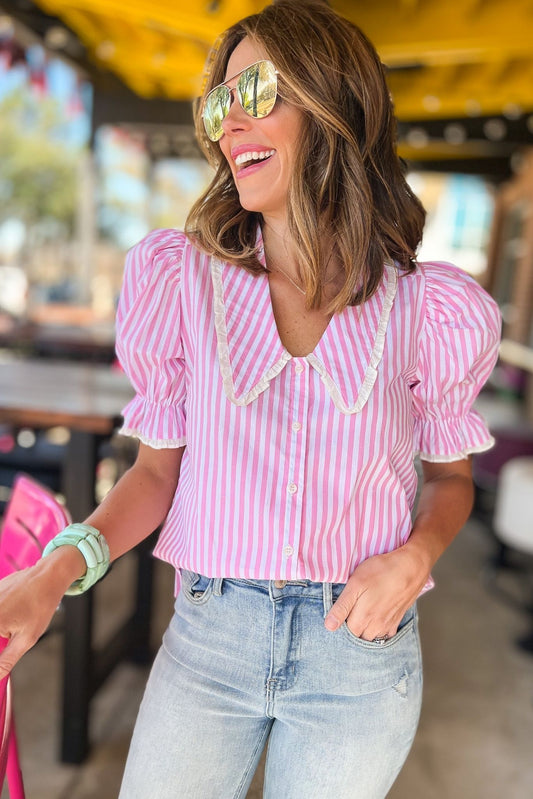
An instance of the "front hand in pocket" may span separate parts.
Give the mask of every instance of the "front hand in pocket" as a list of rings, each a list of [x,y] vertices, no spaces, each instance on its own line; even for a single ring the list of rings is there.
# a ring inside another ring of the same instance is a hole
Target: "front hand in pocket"
[[[324,622],[327,629],[335,630],[346,621],[349,631],[356,637],[368,641],[385,638],[391,638],[396,634],[399,625],[406,612],[415,602],[427,581],[429,574],[407,548],[401,547],[393,552],[370,557],[356,568],[348,580],[343,590],[328,613]]]

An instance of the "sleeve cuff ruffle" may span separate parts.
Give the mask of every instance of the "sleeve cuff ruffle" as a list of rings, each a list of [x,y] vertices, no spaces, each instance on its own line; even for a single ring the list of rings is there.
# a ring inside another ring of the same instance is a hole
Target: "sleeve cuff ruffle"
[[[137,438],[143,443],[156,449],[177,448],[186,445],[186,422],[184,409],[180,406],[152,402],[137,394],[122,411],[124,422],[122,427],[119,431],[120,434]]]
[[[481,416],[476,411],[472,411],[461,417],[449,417],[442,419],[432,419],[418,420],[415,424],[414,438],[415,444],[415,451],[422,460],[433,462],[450,462],[463,459],[474,453],[485,451],[493,446],[494,440]]]

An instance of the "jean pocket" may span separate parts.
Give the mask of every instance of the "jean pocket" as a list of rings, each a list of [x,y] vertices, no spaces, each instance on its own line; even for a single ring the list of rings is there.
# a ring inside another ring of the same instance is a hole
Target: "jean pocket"
[[[192,571],[181,570],[182,588],[182,592],[185,598],[194,605],[198,605],[205,604],[212,595],[214,578],[210,578]]]
[[[402,640],[409,633],[415,628],[417,620],[416,604],[414,604],[405,613],[394,635],[384,641],[376,641],[368,640],[358,637],[350,630],[346,621],[341,625],[341,629],[350,642],[364,648],[379,651],[388,651]]]

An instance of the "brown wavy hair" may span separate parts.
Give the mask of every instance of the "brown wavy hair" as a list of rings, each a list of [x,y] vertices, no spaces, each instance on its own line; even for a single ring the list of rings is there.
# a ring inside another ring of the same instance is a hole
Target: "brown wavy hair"
[[[330,236],[344,271],[344,283],[326,310],[337,313],[349,305],[358,305],[370,297],[381,282],[385,262],[394,261],[399,269],[409,273],[416,268],[415,254],[422,235],[425,211],[405,180],[404,169],[396,153],[396,123],[384,68],[375,50],[361,30],[318,0],[277,0],[259,13],[245,18],[228,29],[218,40],[208,61],[203,95],[195,107],[196,134],[201,147],[216,173],[210,185],[190,210],[185,230],[204,251],[256,273],[264,273],[255,249],[257,227],[262,215],[242,209],[231,170],[217,143],[211,142],[206,136],[201,115],[204,97],[213,87],[224,81],[229,57],[241,40],[248,36],[258,44],[279,71],[279,94],[283,100],[299,108],[304,115],[301,143],[289,189],[288,226],[300,254],[299,275],[306,290],[308,307],[320,307],[326,258],[321,248],[325,236]]]

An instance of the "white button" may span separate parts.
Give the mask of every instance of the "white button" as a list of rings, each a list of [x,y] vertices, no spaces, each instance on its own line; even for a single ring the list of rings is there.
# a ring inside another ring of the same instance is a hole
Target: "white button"
[[[290,546],[285,546],[283,549],[283,553],[285,557],[289,557],[292,556],[294,551],[293,547],[289,545]]]
[[[297,492],[298,488],[296,484],[292,483],[291,482],[288,486],[288,491],[290,494],[294,494]]]
[[[296,373],[299,374],[303,372],[304,370],[304,366],[300,362],[296,362],[294,368]]]
[[[302,427],[301,423],[297,422],[293,422],[292,425],[292,430],[296,432],[300,431]]]

